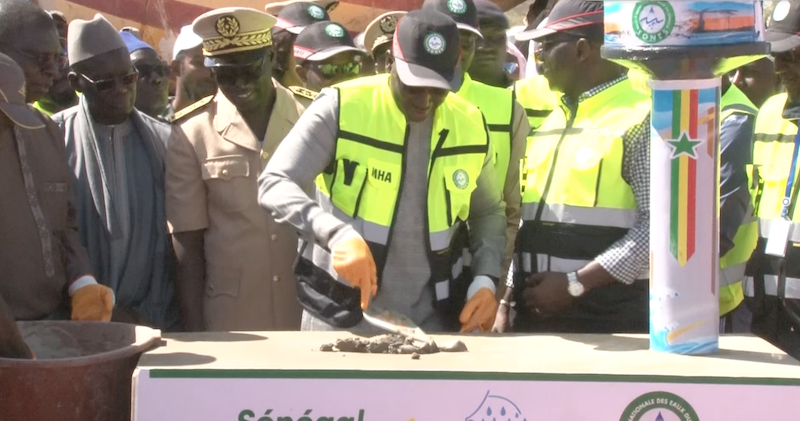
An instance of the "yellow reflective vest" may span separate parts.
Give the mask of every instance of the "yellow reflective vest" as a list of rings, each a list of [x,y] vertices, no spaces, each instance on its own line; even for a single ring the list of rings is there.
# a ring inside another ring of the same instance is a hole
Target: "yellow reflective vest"
[[[758,239],[758,224],[752,206],[748,211],[747,217],[738,230],[734,238],[734,247],[720,258],[720,286],[719,301],[720,315],[725,315],[740,305],[744,298],[742,284],[744,277],[746,264],[756,246]],[[723,122],[729,117],[736,113],[745,114],[755,116],[758,112],[757,108],[737,86],[731,85],[724,95],[722,95],[720,105],[721,110],[720,121]],[[751,188],[751,202],[754,197]]]
[[[460,97],[479,108],[484,114],[489,130],[492,150],[494,151],[494,163],[498,181],[502,186],[505,182],[509,165],[511,150],[514,101],[514,92],[510,90],[491,86],[472,80],[469,75],[465,74],[462,86],[458,93]]]
[[[560,102],[558,94],[550,90],[549,84],[546,78],[542,75],[538,75],[533,77],[517,81],[514,85],[514,90],[516,99],[524,108],[531,127],[532,135],[542,125],[547,117],[551,114],[553,110],[559,107]]]
[[[622,176],[623,154],[623,135],[633,126],[642,122],[651,110],[650,98],[632,87],[627,78],[578,104],[577,115],[563,105],[554,111],[529,142],[522,172],[522,223],[517,242],[518,267],[526,274],[544,271],[567,272],[579,269],[625,235],[635,222],[637,215],[636,204],[632,190]]]
[[[385,264],[404,174],[405,150],[407,146],[408,126],[391,93],[388,73],[350,81],[336,86],[339,94],[339,114],[335,156],[325,173],[317,178],[318,200],[322,208],[353,227],[367,242],[376,263],[379,283]],[[429,234],[427,243],[431,277],[430,282],[436,293],[435,307],[450,319],[455,308],[464,306],[451,299],[448,291],[461,288],[452,284],[459,276],[464,261],[459,259],[464,245],[455,243],[465,231],[459,229],[469,217],[471,196],[489,150],[489,139],[480,110],[452,93],[435,112],[431,136],[431,157],[429,162],[426,230]],[[330,324],[343,328],[355,326],[362,318],[358,290],[347,286],[332,269],[329,255],[318,246],[303,244],[297,267],[299,300],[308,311]]]
[[[797,206],[799,183],[797,178],[800,165],[796,169],[789,210],[791,229],[788,236],[785,257],[777,257],[766,254],[765,250],[771,229],[777,224],[782,224],[781,211],[792,162],[796,136],[798,131],[797,120],[792,121],[785,119],[782,115],[788,96],[784,93],[772,97],[763,104],[756,120],[755,139],[753,153],[755,196],[754,204],[759,226],[759,240],[756,249],[748,263],[744,287],[744,295],[756,305],[749,305],[757,318],[762,311],[775,311],[774,308],[784,306],[796,316],[799,312],[798,303],[800,299],[800,210]],[[761,335],[769,332],[755,332]],[[796,326],[800,329],[800,321]]]

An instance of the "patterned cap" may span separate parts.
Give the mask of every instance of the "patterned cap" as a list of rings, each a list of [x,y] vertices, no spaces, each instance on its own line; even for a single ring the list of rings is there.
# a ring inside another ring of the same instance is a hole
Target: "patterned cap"
[[[261,49],[272,45],[271,28],[276,24],[276,17],[253,8],[229,7],[214,10],[199,16],[194,22],[192,26],[194,32],[203,39],[203,51],[205,56],[211,57],[234,53]]]

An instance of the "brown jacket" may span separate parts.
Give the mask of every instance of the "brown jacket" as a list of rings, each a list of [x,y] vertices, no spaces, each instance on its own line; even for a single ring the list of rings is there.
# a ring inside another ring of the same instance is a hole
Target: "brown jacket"
[[[205,251],[206,271],[204,316],[207,330],[300,330],[301,308],[296,297],[296,287],[293,270],[297,246],[297,236],[291,227],[278,225],[258,203],[258,177],[277,147],[296,122],[303,110],[289,90],[275,83],[276,99],[262,147],[233,104],[221,93],[184,116],[176,116],[175,124],[179,125],[168,144],[166,191],[167,219],[172,233],[205,230]]]
[[[33,320],[52,316],[66,298],[68,285],[84,275],[91,275],[91,266],[85,250],[81,245],[70,183],[70,172],[67,163],[63,138],[57,126],[49,119],[39,114],[46,126],[41,129],[23,129],[19,127],[0,133],[0,259],[0,293],[6,300],[16,320]],[[27,194],[24,173],[32,182],[32,197]],[[24,165],[15,136],[23,143]]]

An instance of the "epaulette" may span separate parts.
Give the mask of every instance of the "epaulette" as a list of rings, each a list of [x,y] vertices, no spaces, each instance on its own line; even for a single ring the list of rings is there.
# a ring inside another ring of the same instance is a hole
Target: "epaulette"
[[[173,116],[171,122],[174,123],[198,109],[203,107],[208,104],[212,102],[215,96],[211,95],[200,100],[176,112]]]
[[[291,86],[287,88],[292,92],[292,93],[296,95],[313,101],[319,93],[309,89],[303,87],[295,86]]]

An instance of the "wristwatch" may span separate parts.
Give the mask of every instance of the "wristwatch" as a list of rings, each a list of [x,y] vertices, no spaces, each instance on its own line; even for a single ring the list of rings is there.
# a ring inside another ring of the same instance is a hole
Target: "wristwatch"
[[[568,286],[568,291],[571,296],[575,297],[579,297],[584,294],[585,288],[583,284],[581,284],[578,278],[577,272],[570,272],[566,275],[569,283]]]

